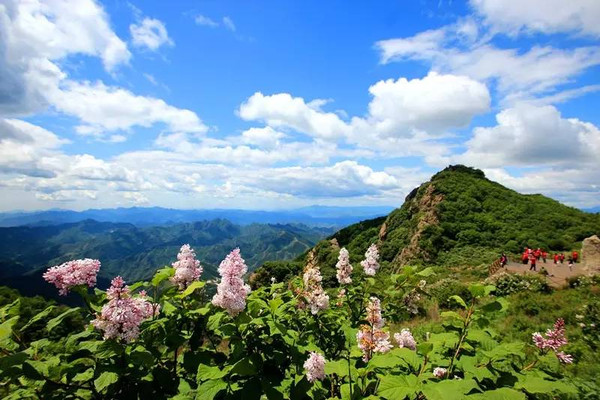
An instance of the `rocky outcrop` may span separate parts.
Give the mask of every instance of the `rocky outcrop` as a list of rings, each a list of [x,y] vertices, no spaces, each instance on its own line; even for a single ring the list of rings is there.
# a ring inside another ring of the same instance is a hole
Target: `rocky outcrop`
[[[415,258],[420,257],[425,260],[429,260],[429,255],[421,249],[419,242],[426,227],[433,225],[438,224],[439,220],[437,211],[437,207],[442,201],[444,197],[440,194],[435,194],[435,188],[433,184],[429,184],[421,198],[414,197],[411,201],[415,203],[418,214],[417,216],[418,220],[415,231],[412,235],[408,246],[403,248],[399,255],[396,256],[394,263],[400,265],[406,264]]]
[[[582,261],[585,270],[590,273],[600,273],[600,239],[596,234],[583,240],[581,253]]]

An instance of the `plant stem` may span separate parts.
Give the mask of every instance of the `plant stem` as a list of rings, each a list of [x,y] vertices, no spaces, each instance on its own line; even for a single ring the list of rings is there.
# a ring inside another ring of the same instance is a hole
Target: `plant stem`
[[[454,354],[451,360],[446,376],[449,377],[452,371],[455,362],[458,357],[463,343],[466,337],[468,332],[468,328],[470,324],[472,315],[473,315],[475,302],[475,298],[473,298],[466,316],[463,329],[458,343]]]

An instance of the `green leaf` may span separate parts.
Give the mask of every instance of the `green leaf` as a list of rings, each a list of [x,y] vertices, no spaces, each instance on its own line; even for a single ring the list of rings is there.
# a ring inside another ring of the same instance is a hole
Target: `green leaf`
[[[401,376],[391,375],[382,376],[378,389],[377,394],[389,400],[401,400],[407,397],[412,398],[417,393],[420,388],[417,377],[413,375],[405,375]]]
[[[518,380],[514,387],[517,389],[522,389],[531,394],[552,394],[556,393],[567,394],[577,394],[577,390],[572,386],[561,381],[552,381],[537,377],[528,375]]]
[[[37,314],[26,323],[20,330],[22,332],[28,328],[30,326],[36,322],[48,316],[56,307],[55,305],[51,305],[39,313]]]
[[[469,399],[478,400],[526,400],[526,396],[523,392],[519,391],[509,388],[501,388],[493,390],[482,393],[475,394],[468,397]]]
[[[272,314],[275,314],[278,308],[284,303],[282,299],[278,297],[269,301],[269,306]]]
[[[394,354],[389,352],[385,354],[375,354],[369,362],[368,367],[371,368],[392,368],[404,364],[403,360]],[[348,367],[346,363],[346,374]]]
[[[187,297],[193,293],[197,290],[204,288],[204,287],[206,283],[203,281],[195,281],[189,285],[185,290],[178,295],[179,298],[183,298]]]
[[[198,387],[197,391],[196,400],[213,400],[218,393],[222,390],[227,388],[227,384],[225,381],[218,379],[220,380],[210,380],[204,383]]]
[[[467,305],[464,300],[460,296],[456,295],[453,295],[449,297],[449,300],[452,300],[456,302],[461,306],[466,309],[467,307]]]
[[[102,391],[118,381],[119,377],[117,373],[107,371],[102,373],[99,377],[94,380],[94,385],[97,391],[102,392]]]
[[[465,394],[469,393],[470,391],[478,386],[474,380],[470,379],[453,379],[451,380],[444,380],[436,382],[434,381],[428,381],[428,383],[422,387],[422,391],[428,400],[459,400],[463,399]]]
[[[58,316],[48,321],[47,325],[46,326],[47,331],[50,332],[56,327],[61,324],[64,319],[68,316],[77,312],[79,312],[79,308],[71,308],[69,309]]]
[[[16,324],[19,319],[19,316],[15,316],[7,320],[1,324],[0,325],[0,342],[11,337],[12,331],[12,327]]]
[[[335,374],[340,377],[347,376],[348,374],[348,361],[343,359],[341,360],[331,361],[327,361],[325,365],[325,374],[329,375],[331,374]]]
[[[471,284],[468,288],[468,289],[473,297],[477,298],[482,297],[486,294],[486,290],[484,286],[485,285],[477,284]]]
[[[151,281],[152,285],[156,287],[162,282],[174,275],[175,271],[174,268],[170,267],[164,267],[164,268],[157,270],[157,271]]]
[[[199,364],[197,372],[197,382],[202,382],[200,381],[219,379],[227,375],[230,368],[226,368],[222,370],[215,366],[211,366],[203,364]]]
[[[417,346],[417,350],[421,355],[426,356],[433,350],[433,343],[427,342],[422,342],[424,343],[419,343]]]
[[[434,269],[431,267],[426,267],[426,268],[416,274],[417,275],[424,277],[428,277],[434,275],[435,275]]]
[[[414,371],[418,370],[420,366],[421,361],[416,352],[407,348],[395,348],[390,351],[390,353],[395,355],[403,361],[410,368]]]
[[[250,357],[246,357],[235,363],[231,371],[231,374],[236,374],[242,376],[246,376],[253,375],[257,373],[257,369]]]
[[[213,331],[214,332],[218,330],[221,324],[223,319],[227,317],[226,316],[225,312],[217,312],[209,317],[206,326],[209,331]]]
[[[94,369],[90,368],[88,368],[88,369],[81,373],[76,374],[73,378],[72,380],[75,382],[84,382],[89,380],[93,378],[94,374]]]

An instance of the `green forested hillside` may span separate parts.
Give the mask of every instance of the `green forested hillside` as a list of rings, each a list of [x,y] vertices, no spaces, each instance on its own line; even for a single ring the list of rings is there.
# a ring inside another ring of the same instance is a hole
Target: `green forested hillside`
[[[267,260],[278,259],[284,260],[293,258],[309,249],[330,231],[324,228],[313,228],[297,225],[252,224],[243,226],[235,225],[226,220],[205,221],[167,226],[139,227],[129,224],[119,224],[88,220],[76,223],[37,227],[0,228],[0,276],[7,285],[16,287],[28,294],[37,294],[36,290],[30,290],[32,285],[41,286],[41,271],[52,265],[79,258],[96,258],[102,261],[98,284],[119,274],[130,282],[148,278],[156,268],[173,262],[181,245],[188,243],[194,248],[203,264],[206,279],[214,278],[219,262],[234,248],[239,246],[251,270]]]
[[[412,191],[401,208],[392,211],[387,217],[364,221],[342,229],[316,246],[315,251],[323,271],[324,280],[333,282],[339,247],[346,247],[355,266],[364,258],[364,252],[370,243],[378,243],[384,268],[394,269],[405,264],[427,264],[451,266],[474,265],[491,262],[502,252],[517,253],[525,246],[560,251],[577,248],[585,237],[600,233],[600,215],[583,212],[541,195],[523,195],[486,178],[482,171],[464,166],[451,166],[434,175],[430,180]],[[266,271],[259,270],[258,274],[267,275]]]

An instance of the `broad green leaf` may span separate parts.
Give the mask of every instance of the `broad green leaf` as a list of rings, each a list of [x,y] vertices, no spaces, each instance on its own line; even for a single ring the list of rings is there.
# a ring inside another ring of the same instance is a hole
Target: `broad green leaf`
[[[202,382],[200,381],[219,379],[227,375],[229,368],[226,368],[222,370],[215,366],[210,366],[203,364],[199,364],[197,372],[197,382]]]
[[[256,374],[257,369],[253,361],[250,357],[245,357],[236,363],[231,370],[231,374],[235,374],[243,376],[247,376]]]
[[[407,348],[396,348],[392,350],[391,349],[390,353],[395,355],[402,360],[403,360],[406,365],[414,371],[418,370],[421,364],[421,359],[416,353],[416,352]]]
[[[468,289],[473,297],[477,298],[482,297],[486,295],[486,289],[484,285],[480,284],[471,284],[468,288]]]
[[[411,398],[420,390],[420,386],[417,377],[413,375],[404,375],[400,376],[392,375],[386,375],[381,378],[377,393],[379,395],[388,400],[401,400],[407,397]]]
[[[119,378],[118,374],[113,372],[105,371],[99,377],[94,380],[94,385],[97,391],[102,392],[111,385],[117,382]]]
[[[30,326],[36,322],[48,316],[56,307],[55,305],[51,305],[39,313],[37,314],[26,323],[20,330],[22,332],[28,328]]]
[[[162,282],[174,275],[175,271],[174,268],[170,267],[164,267],[164,268],[157,270],[157,271],[151,281],[152,285],[156,287]]]
[[[466,309],[467,307],[467,305],[465,301],[460,296],[456,295],[453,295],[449,297],[449,300],[452,300],[456,302],[464,308]]]
[[[48,321],[47,325],[46,326],[47,331],[50,332],[56,327],[60,324],[61,324],[64,319],[70,315],[79,312],[79,308],[71,308],[69,309],[58,316]]]
[[[213,400],[218,393],[223,390],[227,388],[227,384],[224,380],[216,379],[214,380],[210,380],[206,382],[199,386],[197,390],[196,400]]]
[[[371,368],[391,368],[406,364],[405,362],[397,356],[390,353],[385,354],[375,354],[369,362],[368,366],[371,370]],[[347,363],[346,365],[346,372],[347,370]]]
[[[28,354],[24,352],[21,352],[9,355],[0,357],[0,371],[5,370],[13,366],[19,365],[29,358]]]
[[[206,283],[203,281],[195,281],[189,285],[185,290],[178,295],[179,298],[183,298],[187,297],[193,293],[197,290],[204,288],[204,287]]]
[[[523,392],[519,391],[509,388],[501,388],[493,390],[484,392],[485,393],[479,393],[468,396],[468,399],[479,400],[526,400],[526,396]]]
[[[433,349],[433,344],[429,342],[422,342],[424,343],[420,343],[417,345],[417,349],[418,353],[424,356],[427,356]]]
[[[434,269],[431,267],[427,267],[421,271],[416,274],[423,277],[428,277],[434,275],[435,275]]]
[[[435,381],[428,381],[426,385],[423,385],[422,390],[423,393],[428,400],[460,400],[464,398],[466,394],[478,386],[474,380],[470,379],[447,379],[449,380]]]
[[[576,394],[577,390],[575,387],[562,381],[551,381],[538,377],[525,375],[514,385],[515,389],[522,389],[531,394],[554,394],[558,393],[565,394]]]
[[[339,377],[348,376],[348,361],[344,359],[341,360],[331,361],[327,361],[325,365],[325,372],[327,375],[334,374],[338,375]]]
[[[90,368],[89,368],[83,372],[79,373],[74,376],[72,380],[75,382],[83,382],[88,381],[93,378],[94,374],[94,369]]]
[[[0,325],[0,342],[11,337],[12,331],[12,327],[16,324],[19,319],[19,316],[15,316],[7,320],[1,324]]]

